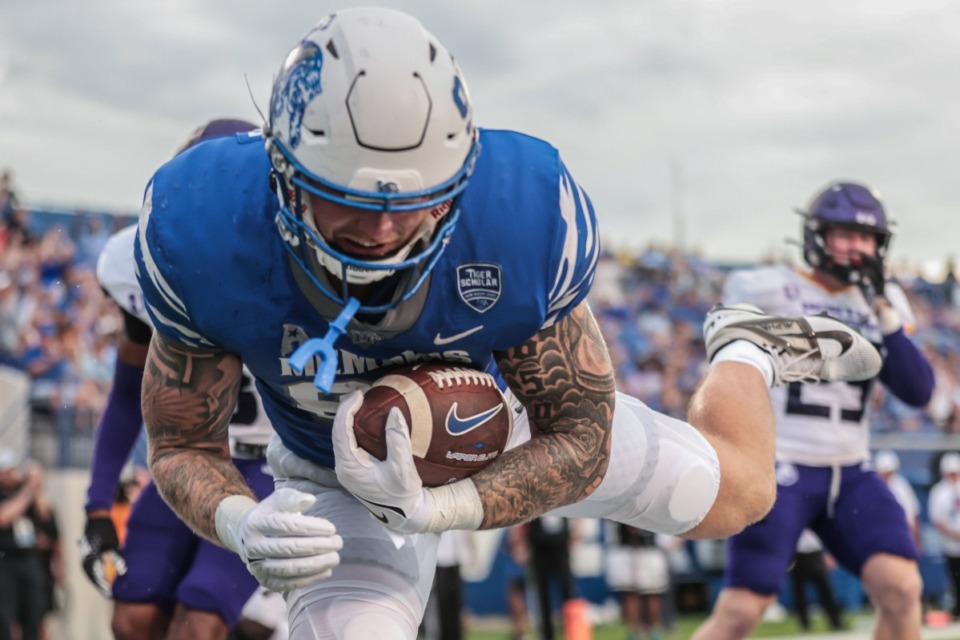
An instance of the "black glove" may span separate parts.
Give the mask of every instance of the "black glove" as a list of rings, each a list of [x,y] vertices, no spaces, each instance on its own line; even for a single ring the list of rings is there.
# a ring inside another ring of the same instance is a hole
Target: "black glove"
[[[875,255],[871,255],[863,254],[859,268],[860,274],[860,278],[857,284],[860,288],[869,304],[873,307],[876,297],[884,297],[885,283],[884,265],[881,258]]]
[[[119,542],[114,525],[110,517],[103,516],[88,517],[83,536],[79,541],[80,551],[82,555],[82,567],[87,576],[98,590],[107,597],[112,597],[112,585],[117,576],[127,573],[125,561],[119,550]]]

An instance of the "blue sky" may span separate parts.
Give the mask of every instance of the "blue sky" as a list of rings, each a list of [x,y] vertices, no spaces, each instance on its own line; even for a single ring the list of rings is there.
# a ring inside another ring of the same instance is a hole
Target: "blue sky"
[[[522,130],[553,142],[594,201],[608,245],[682,241],[713,259],[751,261],[769,254],[796,255],[783,241],[799,236],[799,218],[792,213],[826,183],[838,177],[866,182],[881,191],[896,226],[892,260],[933,267],[959,251],[960,86],[954,71],[960,59],[960,4],[927,0],[809,0],[803,3],[762,0],[557,0],[550,2],[420,0],[388,3],[416,15],[457,56],[470,88],[479,125]],[[0,167],[10,167],[27,202],[135,211],[150,174],[196,125],[216,116],[258,119],[246,85],[262,106],[268,99],[272,77],[289,48],[324,14],[336,8],[370,3],[256,2],[245,0],[69,3],[37,0],[0,3]]]

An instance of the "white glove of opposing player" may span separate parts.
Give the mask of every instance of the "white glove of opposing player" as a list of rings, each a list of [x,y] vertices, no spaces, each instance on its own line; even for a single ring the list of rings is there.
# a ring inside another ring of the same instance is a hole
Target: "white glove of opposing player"
[[[343,544],[332,523],[322,518],[302,514],[303,510],[315,503],[317,497],[289,488],[281,488],[259,503],[245,496],[232,496],[223,500],[217,508],[215,520],[217,534],[224,545],[237,553],[245,563],[248,569],[264,587],[277,591],[287,591],[307,585],[330,576],[333,567],[339,564],[339,551]]]
[[[431,517],[432,501],[429,493],[423,486],[414,463],[408,426],[400,410],[396,408],[390,410],[386,423],[385,437],[387,453],[385,461],[379,460],[357,445],[354,429],[354,418],[363,400],[363,392],[355,391],[341,400],[334,421],[332,437],[336,461],[335,469],[339,482],[365,506],[379,520],[391,529],[404,534],[424,532]]]

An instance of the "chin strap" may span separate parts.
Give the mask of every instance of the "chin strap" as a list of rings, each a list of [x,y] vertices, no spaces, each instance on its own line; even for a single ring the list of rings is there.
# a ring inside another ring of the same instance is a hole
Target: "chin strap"
[[[361,303],[356,299],[351,297],[343,309],[334,321],[329,324],[329,328],[323,338],[311,338],[298,347],[289,358],[289,364],[296,373],[302,374],[308,364],[315,356],[319,358],[317,365],[317,372],[314,378],[314,386],[326,395],[330,393],[336,375],[338,360],[334,346],[337,340],[346,330],[347,325],[357,312]]]

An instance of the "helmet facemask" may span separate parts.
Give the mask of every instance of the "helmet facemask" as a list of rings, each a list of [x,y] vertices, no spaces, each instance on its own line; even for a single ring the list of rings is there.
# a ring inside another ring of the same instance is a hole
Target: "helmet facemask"
[[[312,282],[323,294],[344,306],[350,298],[350,285],[368,285],[385,280],[398,273],[397,292],[389,301],[359,306],[360,313],[382,313],[412,297],[423,283],[446,247],[460,214],[457,202],[445,201],[435,207],[405,245],[388,257],[380,260],[360,259],[343,252],[328,243],[317,229],[310,201],[306,190],[299,187],[283,188],[277,180],[277,196],[282,203],[276,219],[287,250]],[[424,208],[421,202],[417,208]]]

